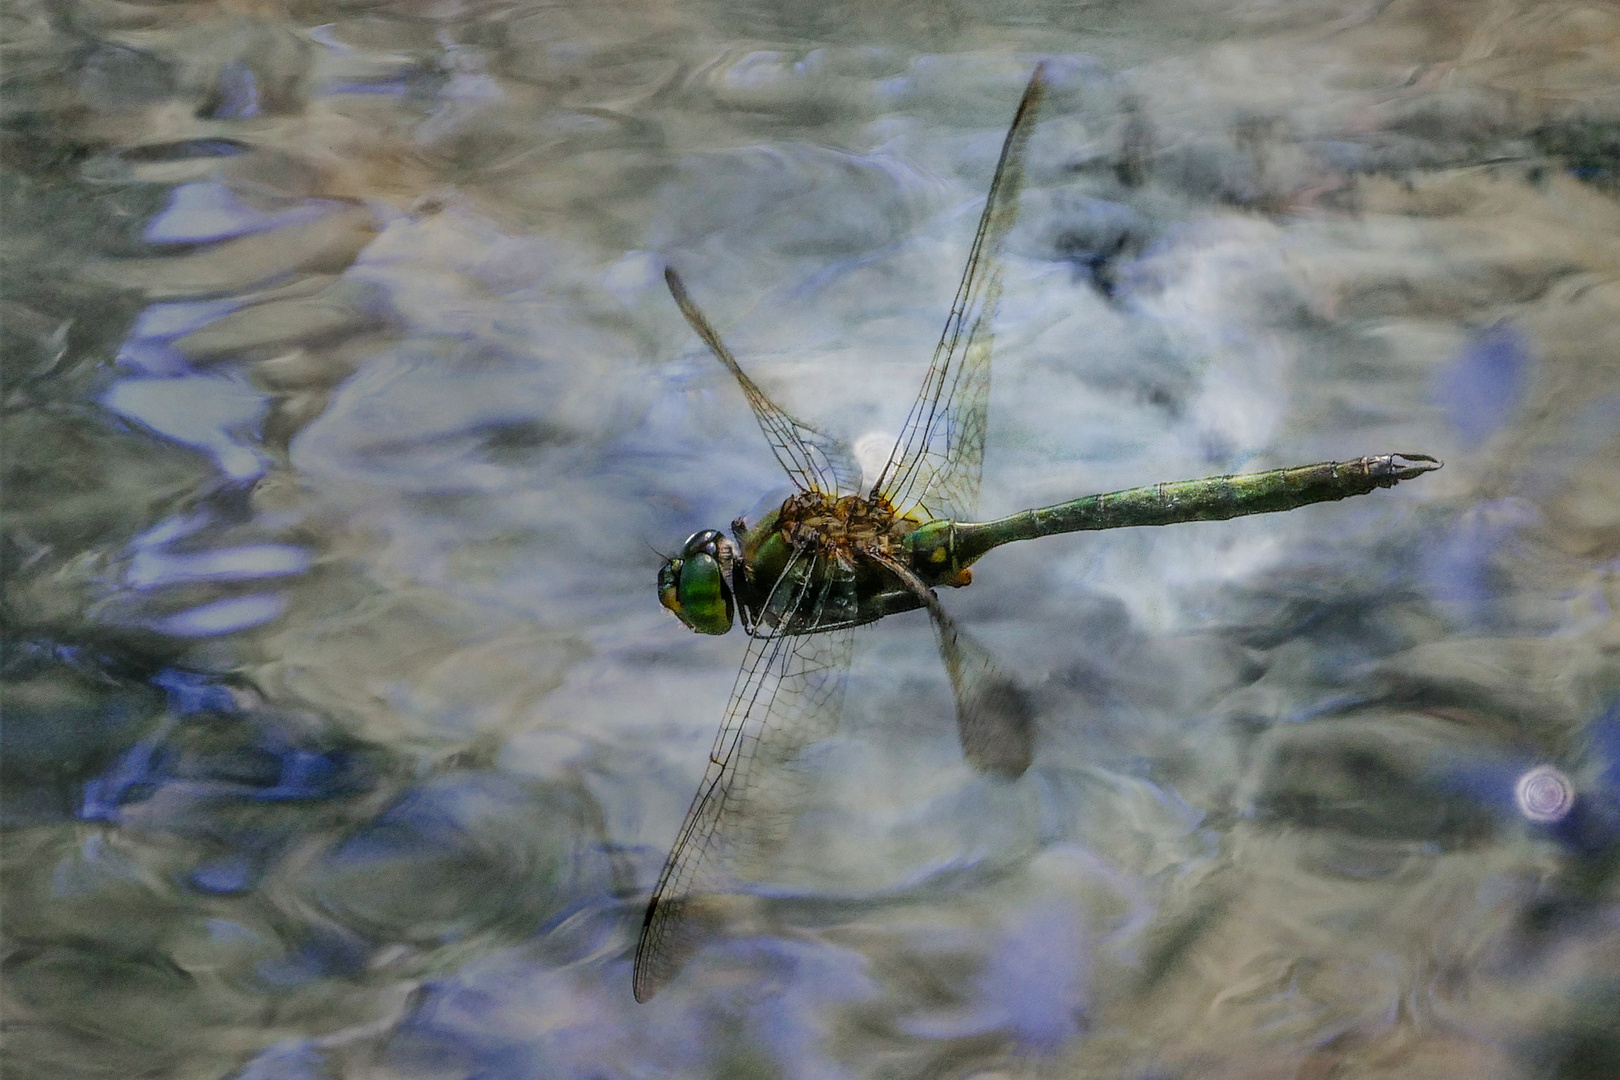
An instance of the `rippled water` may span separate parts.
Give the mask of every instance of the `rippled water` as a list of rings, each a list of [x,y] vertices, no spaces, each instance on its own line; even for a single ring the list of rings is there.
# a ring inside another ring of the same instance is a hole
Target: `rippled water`
[[[6,1073],[36,1078],[970,1077],[1601,1077],[1620,1066],[1620,95],[1620,11],[1605,3],[774,3],[196,2],[13,0],[4,9]],[[986,516],[1128,485],[1394,450],[1435,453],[1447,468],[1396,490],[1272,517],[1041,540],[996,552],[947,604],[1032,691],[1040,713],[1036,765],[1015,784],[980,778],[963,765],[926,618],[914,612],[863,631],[841,732],[804,755],[807,801],[729,928],[648,1006],[631,1001],[628,963],[646,894],[703,765],[743,642],[691,636],[655,603],[656,553],[741,512],[783,484],[738,391],[687,330],[660,277],[674,263],[749,369],[784,404],[853,441],[897,430],[940,327],[1010,112],[1037,58],[1052,79],[1008,261],[983,503]]]

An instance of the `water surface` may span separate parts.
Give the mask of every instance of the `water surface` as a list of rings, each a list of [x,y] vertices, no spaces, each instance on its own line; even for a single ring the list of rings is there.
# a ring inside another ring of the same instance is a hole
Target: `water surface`
[[[5,9],[5,922],[8,1073],[19,1078],[993,1077],[1598,1077],[1620,1071],[1620,484],[1620,13],[1565,3],[589,3],[179,3],[17,0]],[[661,280],[673,264],[760,384],[791,410],[864,447],[899,428],[940,328],[1017,94],[1040,59],[1051,79],[1007,262],[982,510],[985,516],[1142,483],[1403,450],[1444,457],[1444,471],[1369,497],[1260,518],[1049,539],[995,552],[946,604],[1033,692],[1040,731],[1035,766],[1015,784],[978,777],[960,760],[947,685],[920,612],[863,630],[841,731],[802,756],[805,795],[772,865],[755,868],[732,925],[648,1006],[630,999],[630,959],[643,903],[700,773],[744,643],[690,635],[655,603],[657,556],[784,485],[738,390],[687,329]]]

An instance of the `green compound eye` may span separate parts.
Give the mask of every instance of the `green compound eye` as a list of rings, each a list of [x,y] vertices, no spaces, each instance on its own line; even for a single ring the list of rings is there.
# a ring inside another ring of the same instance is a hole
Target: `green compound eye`
[[[679,617],[683,614],[678,596],[678,578],[684,560],[673,559],[666,562],[659,570],[657,583],[658,595],[660,603]]]
[[[671,608],[687,625],[699,632],[709,634],[725,634],[730,630],[733,619],[733,605],[719,562],[709,554],[698,554],[684,560],[680,567],[676,595],[677,607]]]

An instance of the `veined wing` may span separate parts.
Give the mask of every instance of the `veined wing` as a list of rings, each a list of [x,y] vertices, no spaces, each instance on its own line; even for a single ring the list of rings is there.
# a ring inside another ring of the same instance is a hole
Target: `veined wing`
[[[813,428],[797,420],[770,400],[742,369],[707,319],[689,296],[682,281],[673,268],[666,267],[665,276],[670,292],[692,328],[739,383],[776,458],[801,491],[817,491],[836,496],[853,491],[860,475],[848,451],[841,444]]]
[[[634,963],[633,990],[636,1000],[645,1002],[679,969],[714,928],[715,910],[708,900],[735,885],[740,870],[776,845],[786,830],[797,780],[786,764],[807,744],[831,734],[836,725],[850,659],[853,628],[803,634],[854,602],[854,574],[821,557],[801,551],[794,553],[767,600],[767,616],[750,642],[702,781],[663,868],[644,917]]]
[[[953,688],[960,740],[966,760],[977,770],[1012,779],[1024,774],[1032,760],[1034,748],[1033,710],[1023,688],[997,666],[990,651],[955,624],[936,596],[908,566],[880,550],[866,554],[890,570],[929,610],[939,651]]]
[[[1000,252],[1017,216],[1025,152],[1044,91],[1044,65],[1038,65],[1030,79],[1005,140],[959,287],[928,373],[885,468],[871,493],[884,496],[902,514],[919,507],[933,518],[961,520],[973,517],[979,490],[987,422],[994,320],[1002,289]]]

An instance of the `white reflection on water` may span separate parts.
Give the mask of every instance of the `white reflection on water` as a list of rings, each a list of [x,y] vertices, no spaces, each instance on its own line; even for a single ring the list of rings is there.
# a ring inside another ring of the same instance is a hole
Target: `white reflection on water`
[[[209,450],[225,477],[237,481],[251,480],[263,474],[267,465],[262,455],[243,439],[243,430],[251,430],[264,418],[268,405],[268,396],[231,378],[184,377],[168,379],[128,378],[115,382],[101,402],[109,409],[137,421],[176,441]]]
[[[922,5],[332,5],[279,9],[22,4],[8,31],[8,191],[7,281],[6,818],[9,1049],[21,1075],[353,1076],[964,1075],[1027,1068],[1059,1075],[1580,1075],[1613,1058],[1613,891],[1620,827],[1616,288],[1615,24],[1587,7],[1498,4],[1487,21],[1398,5],[1019,7],[1016,18],[943,1]],[[738,391],[689,334],[660,279],[673,262],[748,368],[787,407],[847,438],[898,428],[939,331],[1013,101],[1039,56],[1052,78],[1006,273],[983,508],[986,516],[1140,483],[1398,449],[1435,452],[1447,469],[1394,491],[1274,517],[1043,541],[996,552],[947,604],[1033,690],[1042,724],[1037,764],[1019,784],[988,783],[963,765],[926,619],[897,617],[864,633],[842,730],[803,756],[807,794],[773,863],[752,871],[727,932],[647,1009],[630,1002],[628,954],[642,900],[703,764],[742,643],[689,636],[653,600],[654,550],[729,521],[783,484]]]
[[[1573,786],[1567,777],[1552,766],[1542,765],[1528,771],[1519,778],[1515,786],[1515,796],[1520,811],[1528,820],[1542,824],[1560,821],[1568,815],[1574,804],[1576,796]]]
[[[261,625],[279,617],[286,608],[286,599],[276,595],[260,594],[218,600],[155,621],[154,628],[161,632],[184,638],[213,636],[230,633]]]
[[[151,551],[137,551],[125,576],[128,583],[137,588],[148,588],[194,581],[223,580],[280,576],[299,573],[309,568],[310,558],[307,552],[285,545],[255,545],[243,547],[213,550],[195,555],[167,555]]]
[[[313,221],[341,207],[340,203],[324,200],[301,200],[283,210],[268,212],[245,205],[229,188],[217,182],[198,182],[176,186],[167,208],[152,219],[143,232],[143,238],[152,243],[201,243]]]

